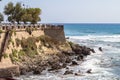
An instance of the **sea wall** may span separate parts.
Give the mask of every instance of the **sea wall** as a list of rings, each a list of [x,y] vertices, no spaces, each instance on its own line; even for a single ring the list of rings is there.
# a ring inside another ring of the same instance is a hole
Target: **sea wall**
[[[51,38],[60,42],[65,42],[65,37],[64,32],[63,25],[55,25],[43,24],[27,25],[17,25],[7,24],[4,24],[0,25],[0,74],[3,70],[7,69],[12,68],[13,71],[14,67],[15,66],[16,66],[15,68],[15,72],[13,73],[17,73],[18,76],[19,73],[18,66],[12,63],[12,62],[9,55],[14,52],[12,51],[15,50],[20,51],[22,49],[21,45],[19,46],[15,46],[17,45],[16,43],[16,39],[23,40],[21,39],[26,39],[30,37],[38,37],[43,35],[45,36],[49,36]],[[40,43],[37,44],[40,45]],[[6,57],[8,58],[5,58]]]

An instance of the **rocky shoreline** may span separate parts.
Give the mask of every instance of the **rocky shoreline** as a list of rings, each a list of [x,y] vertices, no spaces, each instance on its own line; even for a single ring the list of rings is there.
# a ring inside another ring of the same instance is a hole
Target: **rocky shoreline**
[[[67,68],[68,65],[74,66],[75,65],[80,65],[75,61],[74,60],[74,59],[78,61],[82,61],[84,58],[85,57],[88,55],[90,55],[92,51],[94,54],[94,50],[89,48],[85,46],[80,46],[77,44],[71,44],[72,51],[62,51],[56,54],[53,54],[45,55],[49,58],[46,60],[42,60],[41,56],[35,56],[34,59],[28,58],[21,64],[23,65],[19,64],[20,70],[20,75],[25,75],[29,72],[31,72],[36,75],[37,74],[41,74],[42,71],[47,69],[48,71],[52,71],[57,70],[63,68]],[[73,72],[67,71],[63,74],[65,75]]]
[[[71,42],[67,41],[63,43],[58,44],[58,41],[56,45],[56,41],[53,40],[48,38],[43,38],[45,39],[39,40],[36,41],[40,42],[39,41],[42,43],[39,47],[41,48],[36,47],[35,44],[38,44],[34,42],[33,46],[28,43],[25,45],[22,44],[22,39],[21,42],[19,45],[23,45],[23,46],[22,48],[26,50],[26,47],[24,47],[25,46],[30,46],[31,50],[32,48],[34,53],[35,49],[38,53],[40,49],[40,53],[32,55],[33,56],[27,56],[31,54],[32,53],[19,52],[16,50],[15,49],[13,53],[11,54],[13,54],[11,59],[13,64],[17,66],[17,67],[13,68],[15,67],[9,69],[9,68],[3,70],[4,74],[0,75],[0,77],[6,77],[11,78],[15,76],[26,75],[29,73],[32,73],[34,75],[39,75],[45,70],[50,71],[54,71],[64,68],[66,68],[66,70],[64,74],[62,75],[73,74],[73,72],[66,66],[69,66],[80,65],[76,62],[79,61],[83,61],[86,56],[91,54],[92,53],[90,52],[95,53],[94,49],[89,48],[85,46],[80,46],[79,44],[75,44]],[[37,40],[36,39],[31,37],[29,40],[30,41],[32,40],[30,39],[35,39],[35,41]],[[45,52],[48,51],[52,51],[48,53]],[[77,73],[75,73],[75,75],[80,75]],[[18,43],[18,41],[15,42]],[[88,71],[89,73],[91,72],[89,71]],[[47,40],[49,41],[46,41]],[[17,56],[18,55],[20,56]]]

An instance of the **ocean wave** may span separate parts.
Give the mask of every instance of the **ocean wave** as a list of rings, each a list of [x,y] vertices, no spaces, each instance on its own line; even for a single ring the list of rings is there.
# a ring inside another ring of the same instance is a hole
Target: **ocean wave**
[[[83,40],[87,40],[98,41],[111,42],[120,42],[120,35],[89,35],[85,36],[67,36],[71,38],[69,39],[76,39]]]

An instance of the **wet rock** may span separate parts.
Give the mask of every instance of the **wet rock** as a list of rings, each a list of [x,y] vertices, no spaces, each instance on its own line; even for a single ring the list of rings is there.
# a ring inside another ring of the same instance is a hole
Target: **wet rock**
[[[82,74],[78,73],[73,74],[76,76],[82,76]]]
[[[78,61],[83,60],[84,56],[82,55],[78,55],[80,56],[77,56],[76,60]]]
[[[60,63],[56,63],[52,65],[51,68],[57,70],[55,69],[59,69],[63,66],[61,66]]]
[[[91,73],[92,69],[89,69],[85,72],[87,73]]]
[[[67,58],[66,59],[65,63],[70,63],[72,61],[69,57]]]
[[[83,54],[85,56],[90,55],[90,51],[94,52],[94,50],[85,46],[80,46],[77,44],[72,44],[71,47],[74,52],[79,55]]]
[[[38,70],[34,70],[33,74],[40,74],[42,72]]]
[[[64,75],[71,74],[73,74],[73,70],[69,70],[65,71]]]
[[[41,68],[36,68],[33,72],[33,74],[42,74],[40,73],[44,70]]]
[[[66,69],[69,69],[69,67],[66,67]]]
[[[93,49],[90,50],[92,51],[90,52],[95,53],[95,50]]]
[[[71,51],[62,51],[63,54],[71,56],[75,54],[75,52]]]
[[[15,80],[17,79],[7,78],[0,78],[0,80]]]
[[[21,69],[20,71],[20,75],[26,75],[27,73],[26,69]]]
[[[91,49],[84,46],[82,49],[82,54],[86,56],[89,55],[90,55],[90,53]]]
[[[72,62],[71,66],[76,65],[77,65],[79,64],[75,61],[72,61]]]
[[[63,63],[62,67],[64,68],[68,65],[66,63]]]
[[[103,51],[102,48],[102,47],[97,48],[100,50],[98,51]]]
[[[52,68],[47,70],[49,71],[56,70],[63,68],[63,66],[65,67],[67,65],[63,64],[65,65],[59,65],[61,64],[58,62],[56,63],[54,63],[50,65],[51,67]]]

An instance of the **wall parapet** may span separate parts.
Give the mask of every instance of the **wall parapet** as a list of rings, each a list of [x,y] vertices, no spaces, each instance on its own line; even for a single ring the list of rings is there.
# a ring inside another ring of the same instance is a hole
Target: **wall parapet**
[[[0,24],[0,30],[3,30],[4,31],[13,29],[18,30],[26,30],[26,28],[35,28],[40,30],[49,29],[59,29],[57,30],[62,29],[63,29],[63,25],[59,25],[49,24],[6,24],[2,23],[4,24]]]

